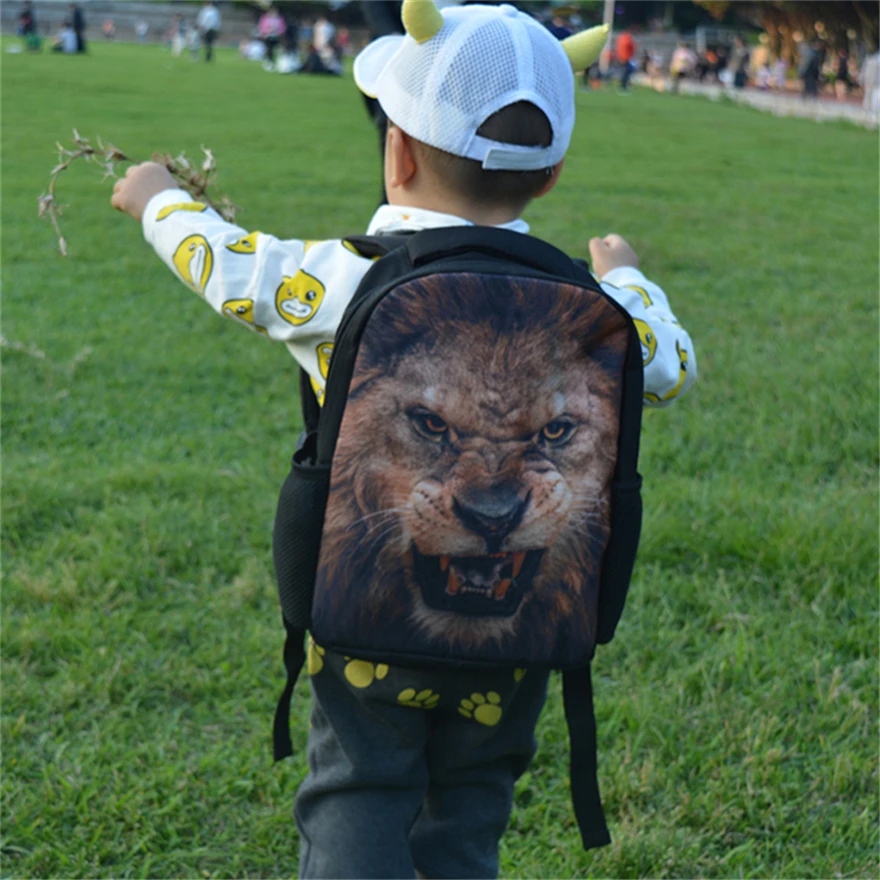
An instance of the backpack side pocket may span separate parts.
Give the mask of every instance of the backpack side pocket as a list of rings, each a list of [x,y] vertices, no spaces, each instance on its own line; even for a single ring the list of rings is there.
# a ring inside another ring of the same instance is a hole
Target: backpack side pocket
[[[330,466],[316,464],[316,433],[310,433],[293,457],[291,471],[282,487],[276,512],[273,536],[273,557],[280,600],[285,621],[291,628],[307,630],[311,622],[311,610],[319,552],[330,479]]]
[[[612,638],[623,611],[638,547],[642,516],[641,485],[643,479],[637,474],[635,480],[611,483],[610,539],[604,557],[599,589],[596,643],[601,644],[609,642]]]

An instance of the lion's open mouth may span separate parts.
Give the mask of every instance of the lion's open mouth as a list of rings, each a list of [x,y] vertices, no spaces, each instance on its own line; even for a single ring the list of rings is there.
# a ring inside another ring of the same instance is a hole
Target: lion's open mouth
[[[426,604],[434,608],[478,615],[509,615],[514,613],[531,585],[543,555],[544,549],[498,553],[480,557],[425,556],[413,545],[415,576]]]

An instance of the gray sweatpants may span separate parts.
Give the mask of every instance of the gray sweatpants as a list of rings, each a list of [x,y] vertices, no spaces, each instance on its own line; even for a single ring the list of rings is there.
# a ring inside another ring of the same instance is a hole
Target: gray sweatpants
[[[525,771],[536,749],[534,730],[546,696],[548,673],[534,670],[449,671],[425,672],[353,660],[310,645],[309,656],[313,702],[308,748],[309,771],[297,794],[295,812],[301,836],[300,878],[414,878],[416,870],[428,878],[463,878],[496,877],[498,869],[498,843],[509,821],[515,780]]]

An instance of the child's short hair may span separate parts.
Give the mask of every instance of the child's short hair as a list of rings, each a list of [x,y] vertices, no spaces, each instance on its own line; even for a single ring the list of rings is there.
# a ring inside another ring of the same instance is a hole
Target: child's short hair
[[[457,195],[488,206],[510,208],[519,211],[543,188],[553,167],[529,171],[484,170],[480,161],[460,157],[412,138],[413,150],[419,161],[439,178]],[[503,108],[492,115],[476,130],[479,136],[495,141],[523,146],[548,147],[552,139],[552,129],[545,113],[533,104],[520,100]]]

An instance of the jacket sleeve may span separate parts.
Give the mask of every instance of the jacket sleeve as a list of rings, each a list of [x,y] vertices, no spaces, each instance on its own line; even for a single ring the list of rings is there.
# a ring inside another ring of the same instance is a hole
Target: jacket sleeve
[[[206,300],[215,311],[269,338],[287,343],[294,355],[297,346],[326,338],[332,339],[340,317],[363,269],[354,265],[360,258],[348,252],[340,241],[312,242],[280,239],[260,232],[251,232],[223,220],[216,211],[195,200],[183,190],[167,190],[150,199],[143,216],[144,236],[167,266],[187,286]],[[338,279],[340,268],[343,275],[352,274],[352,284],[330,284],[326,273],[333,271]]]
[[[644,402],[646,406],[665,406],[684,394],[696,380],[697,370],[696,360],[691,339],[670,309],[667,297],[660,287],[652,283],[637,268],[621,267],[606,274],[601,280],[602,289],[624,308],[632,316],[640,338],[644,371]]]

